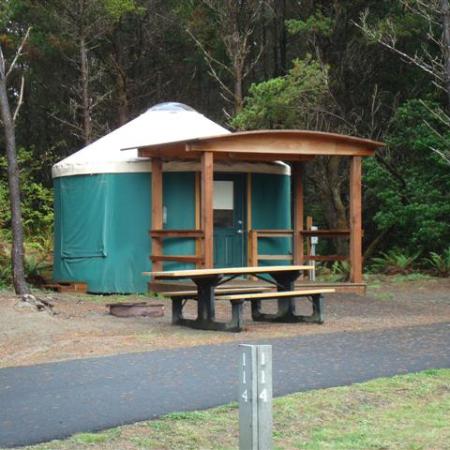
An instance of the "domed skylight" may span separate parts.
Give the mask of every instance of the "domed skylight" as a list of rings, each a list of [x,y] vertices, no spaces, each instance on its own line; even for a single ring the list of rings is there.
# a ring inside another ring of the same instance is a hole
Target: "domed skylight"
[[[160,111],[175,112],[186,111],[195,112],[195,110],[189,106],[181,103],[175,102],[163,102],[165,103],[160,103],[148,109],[150,110],[147,111]]]

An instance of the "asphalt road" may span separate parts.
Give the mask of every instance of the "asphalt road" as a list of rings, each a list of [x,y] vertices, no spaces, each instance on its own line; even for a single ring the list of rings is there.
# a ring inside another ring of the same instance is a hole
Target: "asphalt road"
[[[0,370],[0,447],[13,447],[61,438],[83,431],[95,431],[123,424],[154,418],[170,412],[203,409],[237,400],[238,346],[234,344],[224,344],[87,359]],[[273,367],[274,395],[278,396],[305,390],[349,384],[379,377],[434,368],[450,368],[450,327],[450,323],[367,332],[348,332],[299,337],[257,342],[273,344]]]

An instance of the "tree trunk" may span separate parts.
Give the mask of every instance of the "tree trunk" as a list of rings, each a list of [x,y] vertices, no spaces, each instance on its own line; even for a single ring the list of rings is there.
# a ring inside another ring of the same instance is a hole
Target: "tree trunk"
[[[287,32],[285,23],[286,19],[286,0],[281,0],[280,5],[279,12],[280,18],[279,27],[280,27],[278,40],[279,52],[279,63],[278,72],[277,76],[282,75],[286,75],[287,71]]]
[[[375,251],[378,246],[386,237],[392,230],[395,226],[388,227],[390,228],[385,229],[374,238],[368,245],[365,251],[364,250],[363,260],[367,260],[371,258],[375,252]]]
[[[237,114],[242,110],[243,106],[243,68],[238,64],[235,68],[235,72],[234,95],[234,113]]]
[[[92,126],[90,110],[89,80],[88,52],[85,38],[81,36],[80,43],[80,68],[82,107],[82,127],[83,141],[85,145],[90,144],[92,137]]]
[[[342,187],[343,180],[341,176],[342,169],[339,157],[331,157],[316,161],[315,169],[315,173],[313,177],[313,181],[317,188],[320,201],[323,206],[324,210],[325,219],[329,228],[334,229],[344,229],[348,228],[348,220],[346,207],[343,200]],[[348,255],[348,242],[340,238],[334,238],[333,242],[338,254],[343,255]]]
[[[450,8],[448,0],[441,0],[441,7],[443,31],[444,55],[443,53],[444,60],[445,80],[445,84],[447,95],[448,109],[450,109]]]
[[[118,107],[118,125],[121,126],[127,123],[129,119],[129,105],[127,93],[127,86],[125,78],[119,73],[117,75],[117,80],[116,87],[117,85]]]
[[[128,74],[123,64],[124,58],[124,51],[126,51],[121,41],[118,29],[116,29],[113,36],[112,45],[113,43],[111,57],[112,67],[115,73],[116,81],[116,89],[118,112],[118,126],[121,126],[125,124],[129,121],[129,113]]]
[[[25,280],[24,259],[24,238],[22,220],[20,197],[19,172],[16,153],[15,128],[8,99],[6,81],[4,78],[0,78],[0,99],[1,115],[4,130],[8,167],[8,180],[10,204],[11,208],[12,244],[11,256],[13,275],[13,283],[16,294],[20,295],[24,295],[30,292]]]

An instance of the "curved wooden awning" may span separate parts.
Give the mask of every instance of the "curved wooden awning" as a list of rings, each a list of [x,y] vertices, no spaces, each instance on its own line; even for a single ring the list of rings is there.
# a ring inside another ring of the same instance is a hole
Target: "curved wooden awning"
[[[372,156],[376,149],[385,145],[381,142],[338,134],[303,130],[258,130],[252,131],[238,132],[221,136],[210,137],[146,146],[138,148],[138,156],[160,158],[166,161],[199,159],[202,152],[210,152],[214,154],[214,158],[224,160],[271,161],[279,160],[290,161],[298,161],[311,159],[317,156]]]

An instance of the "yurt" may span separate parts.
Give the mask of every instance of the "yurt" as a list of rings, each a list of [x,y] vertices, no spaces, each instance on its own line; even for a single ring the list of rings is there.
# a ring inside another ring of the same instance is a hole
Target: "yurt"
[[[148,145],[163,145],[170,142],[229,134],[227,130],[186,105],[178,103],[164,103],[155,106],[131,121],[54,165],[52,169],[55,197],[54,282],[86,282],[91,293],[143,293],[147,291],[147,279],[142,272],[151,270],[149,232],[151,228],[151,163],[149,159],[138,157],[136,148]],[[250,214],[253,226],[262,229],[290,229],[290,167],[282,163],[217,162],[214,177],[214,266],[219,267],[242,266],[248,264],[246,220]],[[164,229],[192,229],[196,227],[196,210],[199,163],[186,161],[166,161],[163,166]],[[193,253],[195,244],[190,238],[168,240],[164,242],[164,254],[189,255]],[[282,239],[268,239],[263,252],[277,254],[289,252],[288,243]],[[194,267],[188,263],[164,262],[164,270]],[[247,199],[250,195],[253,200],[248,208]]]

